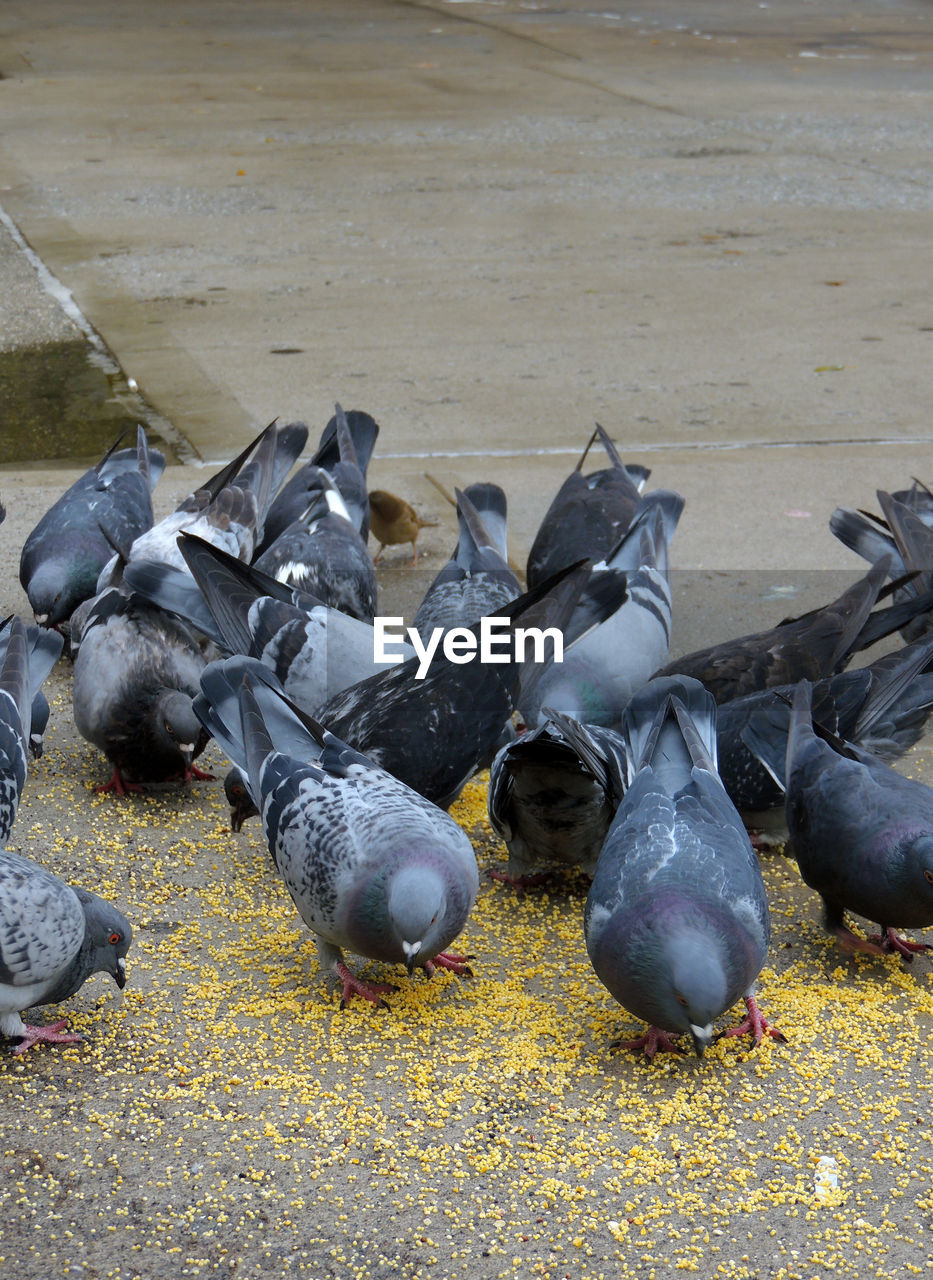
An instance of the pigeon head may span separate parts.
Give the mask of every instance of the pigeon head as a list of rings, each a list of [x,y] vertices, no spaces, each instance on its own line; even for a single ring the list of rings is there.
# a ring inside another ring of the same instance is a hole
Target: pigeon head
[[[56,627],[68,619],[72,613],[76,600],[73,593],[69,590],[63,564],[48,560],[37,565],[29,580],[27,593],[37,624],[41,626]]]
[[[156,732],[161,739],[171,744],[184,758],[186,763],[190,764],[203,733],[202,727],[193,709],[193,700],[189,695],[177,690],[166,689],[162,691],[158,698],[155,710],[156,718]]]
[[[96,895],[82,889],[76,889],[85,917],[86,976],[98,971],[110,974],[120,989],[126,984],[126,957],[132,941],[132,928],[123,914],[113,906]]]
[[[431,959],[450,938],[446,920],[446,892],[443,878],[435,868],[417,864],[403,867],[394,874],[389,887],[387,908],[391,928],[396,938],[409,974],[414,970],[415,965]]]
[[[239,832],[247,819],[257,814],[258,811],[246,786],[243,773],[237,766],[233,766],[224,777],[224,791],[231,808],[230,819],[232,832]]]
[[[667,942],[669,984],[661,995],[671,1022],[663,1024],[690,1033],[697,1056],[701,1057],[713,1038],[713,1022],[731,1002],[727,983],[722,964],[713,940],[707,935],[699,931],[683,933]]]

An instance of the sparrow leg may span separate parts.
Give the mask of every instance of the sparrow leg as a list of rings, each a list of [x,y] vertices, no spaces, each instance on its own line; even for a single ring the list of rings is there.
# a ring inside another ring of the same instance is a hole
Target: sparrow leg
[[[754,1038],[754,1045],[758,1047],[765,1035],[776,1039],[783,1043],[787,1043],[787,1037],[775,1027],[768,1023],[761,1013],[754,996],[749,995],[744,997],[747,1013],[746,1018],[737,1026],[727,1030],[722,1034],[727,1037],[737,1036],[751,1033]]]
[[[112,791],[122,797],[130,792],[144,792],[145,788],[140,784],[129,782],[123,778],[118,768],[114,766],[111,778],[108,782],[95,786],[94,791],[98,794],[103,794]]]
[[[388,1004],[382,997],[382,993],[388,993],[396,989],[391,984],[368,983],[352,973],[343,960],[339,960],[334,964],[334,969],[342,984],[342,991],[340,1005],[341,1009],[346,1008],[355,993],[379,1007],[388,1008]]]
[[[381,556],[385,548],[385,544],[381,544],[376,554],[373,558],[374,565],[379,562]]]
[[[413,552],[412,557],[409,563],[410,567],[417,564],[418,555],[416,546],[414,541],[412,541],[412,546]]]
[[[684,1051],[678,1047],[672,1035],[660,1028],[651,1026],[644,1035],[633,1040],[613,1042],[610,1047],[644,1052],[646,1058],[651,1061],[658,1052],[670,1052],[681,1055]]]
[[[40,1043],[61,1044],[81,1043],[83,1037],[75,1032],[63,1032],[62,1028],[67,1025],[67,1019],[63,1019],[55,1023],[36,1026],[24,1024],[21,1041],[12,1051],[15,1056],[23,1055],[32,1045]]]
[[[912,962],[915,954],[933,949],[930,944],[919,942],[914,942],[899,936],[893,928],[884,926],[882,934],[871,934],[870,941],[879,946],[882,953],[897,953],[908,963]]]
[[[444,969],[459,975],[473,976],[473,972],[467,962],[475,957],[471,955],[463,956],[442,952],[437,954],[430,960],[426,961],[423,967],[427,977],[432,977],[436,969]]]

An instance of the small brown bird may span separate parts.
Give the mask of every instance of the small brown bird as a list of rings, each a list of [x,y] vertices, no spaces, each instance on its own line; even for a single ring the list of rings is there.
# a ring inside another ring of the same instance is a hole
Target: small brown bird
[[[438,522],[423,520],[406,500],[386,491],[376,490],[369,493],[371,532],[381,545],[374,558],[374,564],[378,561],[386,546],[411,542],[413,552],[411,566],[417,563],[416,541],[421,528],[436,526]]]

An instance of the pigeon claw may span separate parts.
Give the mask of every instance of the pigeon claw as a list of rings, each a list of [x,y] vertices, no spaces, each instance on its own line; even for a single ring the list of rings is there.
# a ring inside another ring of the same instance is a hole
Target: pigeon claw
[[[34,1045],[39,1043],[62,1044],[69,1044],[80,1043],[83,1038],[78,1032],[64,1032],[63,1028],[67,1025],[67,1019],[63,1019],[52,1024],[36,1026],[25,1024],[24,1032],[19,1044],[12,1051],[15,1056],[21,1055]]]
[[[610,1047],[614,1049],[627,1049],[636,1052],[642,1051],[650,1063],[658,1052],[670,1052],[680,1055],[684,1052],[676,1043],[674,1037],[669,1033],[660,1028],[652,1026],[648,1028],[647,1032],[642,1036],[632,1040],[616,1041]]]
[[[475,958],[474,954],[461,956],[442,952],[437,954],[430,960],[426,961],[423,967],[427,977],[431,978],[436,969],[441,968],[459,975],[473,977],[473,971],[467,962]]]
[[[342,991],[340,1003],[340,1008],[345,1009],[354,995],[358,995],[380,1008],[389,1008],[388,1004],[382,997],[382,993],[388,993],[396,990],[391,984],[373,983],[368,983],[354,974],[343,961],[339,961],[335,966],[336,972],[342,983]]]
[[[787,1043],[787,1037],[779,1030],[766,1021],[760,1010],[753,996],[745,996],[745,1001],[747,1012],[745,1019],[737,1026],[729,1029],[722,1033],[724,1037],[729,1037],[752,1034],[755,1048],[759,1046],[765,1036],[773,1038],[782,1043]]]
[[[842,949],[850,954],[861,953],[879,956],[887,954],[886,949],[873,939],[864,939],[857,935],[844,925],[840,924],[831,929]]]
[[[933,949],[930,944],[912,941],[899,936],[893,928],[887,926],[882,934],[874,934],[870,936],[870,941],[879,947],[881,954],[898,953],[906,963],[912,963],[915,954]]]
[[[112,791],[118,795],[123,796],[131,792],[144,792],[145,788],[140,784],[127,781],[122,776],[118,768],[114,766],[111,778],[105,783],[99,784],[94,787],[95,794],[104,794]]]

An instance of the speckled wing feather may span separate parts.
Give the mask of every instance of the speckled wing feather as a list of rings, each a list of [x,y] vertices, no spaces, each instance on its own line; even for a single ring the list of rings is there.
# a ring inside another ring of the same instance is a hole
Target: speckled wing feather
[[[76,893],[67,885],[33,862],[4,850],[0,855],[0,1012],[5,1012],[2,985],[36,988],[34,1003],[39,1003],[44,992],[56,983],[81,946],[85,930],[84,913]]]
[[[371,958],[390,962],[427,963],[461,931],[479,887],[475,858],[468,837],[448,816],[282,700],[266,682],[254,685],[248,675],[239,692],[242,756],[251,791],[260,807],[264,832],[274,860],[304,921],[327,948],[346,948]],[[437,889],[436,906],[424,912],[424,937],[408,937],[400,921],[417,912],[420,891],[432,902]],[[298,758],[279,751],[283,730],[289,747],[299,746]],[[398,885],[415,901],[394,901]]]

